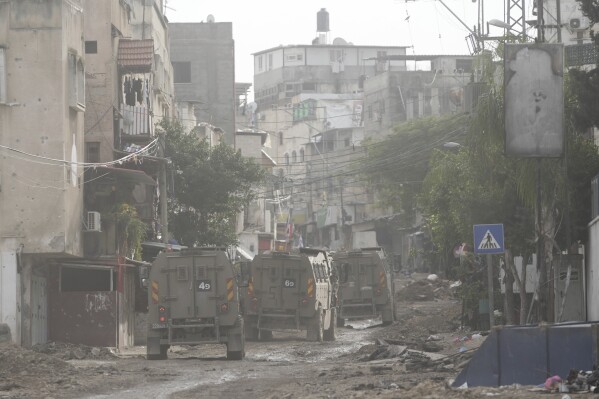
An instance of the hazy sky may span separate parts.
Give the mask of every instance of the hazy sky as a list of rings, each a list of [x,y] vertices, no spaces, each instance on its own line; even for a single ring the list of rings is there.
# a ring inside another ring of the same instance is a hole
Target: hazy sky
[[[438,0],[376,0],[365,1],[345,0],[198,0],[167,0],[166,15],[170,22],[202,22],[210,14],[214,16],[216,22],[232,22],[235,43],[236,69],[236,81],[253,83],[253,53],[281,45],[300,44],[310,44],[317,35],[316,28],[317,12],[324,7],[329,13],[329,42],[338,37],[357,45],[375,45],[414,46],[407,50],[407,54],[470,54],[465,38],[469,32]],[[471,28],[477,24],[477,3],[470,0],[444,0],[445,4]],[[485,20],[495,19],[504,20],[504,0],[485,0]],[[503,30],[491,27],[491,35],[501,35]]]

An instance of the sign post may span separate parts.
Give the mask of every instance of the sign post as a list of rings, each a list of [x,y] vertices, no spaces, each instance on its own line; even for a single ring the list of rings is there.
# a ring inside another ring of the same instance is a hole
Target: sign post
[[[493,279],[492,256],[494,254],[499,254],[504,252],[504,235],[503,224],[489,224],[485,225],[473,225],[474,239],[474,252],[477,254],[486,254],[488,285],[489,318],[490,330],[494,325],[494,300]]]

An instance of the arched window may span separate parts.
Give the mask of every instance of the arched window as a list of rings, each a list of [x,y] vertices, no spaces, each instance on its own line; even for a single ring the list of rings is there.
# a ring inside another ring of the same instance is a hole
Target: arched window
[[[305,155],[304,150],[302,147],[300,150],[300,161],[298,161],[302,163],[305,162]]]
[[[289,165],[290,163],[289,154],[287,153],[284,154],[285,165]]]
[[[293,164],[297,163],[297,156],[296,151],[293,151],[292,154],[292,158],[291,156],[292,163],[295,163]]]

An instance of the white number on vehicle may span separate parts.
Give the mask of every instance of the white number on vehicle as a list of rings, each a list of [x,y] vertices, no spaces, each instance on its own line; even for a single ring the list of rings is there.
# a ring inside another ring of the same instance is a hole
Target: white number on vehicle
[[[293,279],[285,279],[284,282],[284,287],[288,288],[292,288],[295,287],[295,280]]]
[[[199,280],[198,290],[201,291],[210,291],[212,286],[211,285],[211,281],[209,280]]]

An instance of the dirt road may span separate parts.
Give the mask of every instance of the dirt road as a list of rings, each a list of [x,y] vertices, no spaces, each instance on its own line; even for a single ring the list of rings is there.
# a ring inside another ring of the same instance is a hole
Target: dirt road
[[[34,351],[7,345],[0,346],[0,398],[89,398],[94,399],[123,398],[171,398],[176,399],[199,398],[394,398],[480,398],[492,396],[500,398],[537,398],[540,392],[521,387],[457,390],[448,387],[447,382],[455,377],[474,349],[484,340],[482,336],[459,330],[459,302],[452,299],[442,282],[412,285],[413,294],[398,295],[398,321],[390,326],[380,326],[380,320],[354,322],[338,330],[338,339],[334,342],[315,343],[306,341],[304,332],[275,332],[273,340],[268,342],[248,342],[244,361],[225,361],[225,346],[172,347],[165,361],[146,361],[144,347],[130,348],[115,355],[102,348],[89,348],[55,345],[47,345]],[[541,394],[546,398],[562,398],[561,394]]]

